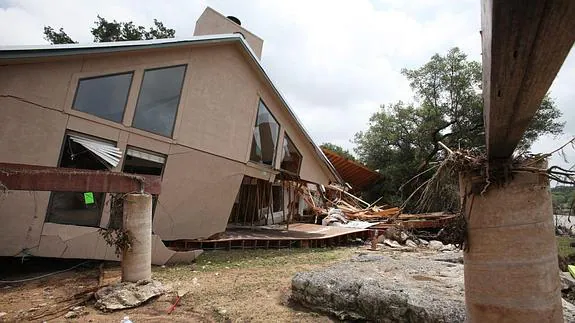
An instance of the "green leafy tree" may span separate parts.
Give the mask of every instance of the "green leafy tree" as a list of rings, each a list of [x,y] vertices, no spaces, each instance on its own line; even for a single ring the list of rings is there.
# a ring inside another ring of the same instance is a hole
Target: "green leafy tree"
[[[481,63],[468,60],[466,55],[457,48],[453,48],[445,55],[436,54],[422,67],[415,69],[403,69],[402,73],[409,81],[414,94],[414,103],[408,104],[401,102],[381,106],[379,110],[370,117],[368,130],[355,134],[356,152],[360,160],[373,169],[379,169],[387,180],[372,190],[370,198],[376,198],[382,195],[391,203],[399,203],[412,193],[424,181],[431,176],[431,171],[413,180],[413,177],[429,169],[444,153],[438,143],[440,141],[453,148],[485,150],[485,143],[481,89]],[[547,134],[557,135],[562,133],[563,124],[557,120],[561,115],[554,101],[547,95],[520,144],[520,149],[527,150],[539,136]],[[440,209],[453,206],[453,201],[439,201],[433,208]],[[458,194],[451,194],[452,198]]]
[[[154,19],[154,26],[147,28],[143,26],[136,26],[132,21],[126,22],[117,22],[116,20],[110,21],[98,15],[91,32],[94,37],[94,42],[110,42],[117,41],[140,40],[171,38],[175,38],[175,30],[167,27],[160,21]],[[60,44],[77,43],[61,28],[56,32],[53,27],[47,26],[44,29],[44,38],[52,44]]]
[[[76,42],[72,40],[70,36],[62,29],[64,28],[60,28],[59,31],[55,31],[52,27],[48,26],[44,26],[44,39],[48,41],[52,44],[67,44],[76,43]]]
[[[320,145],[320,148],[326,149],[331,151],[347,159],[354,161],[356,161],[356,159],[350,152],[350,151],[345,149],[340,146],[330,143],[324,143]]]

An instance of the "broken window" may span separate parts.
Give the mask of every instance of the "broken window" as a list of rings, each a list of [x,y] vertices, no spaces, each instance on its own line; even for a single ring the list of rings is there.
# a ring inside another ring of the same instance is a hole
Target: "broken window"
[[[186,65],[147,70],[144,73],[143,79],[136,107],[135,115],[132,125],[133,127],[168,137],[172,136],[177,110],[179,104],[185,72],[186,72]]]
[[[79,80],[72,108],[75,110],[85,112],[101,118],[116,122],[122,121],[125,108],[127,101],[132,79],[133,72],[82,79]]]
[[[299,175],[300,168],[302,160],[302,156],[297,149],[289,137],[285,134],[283,142],[282,159],[280,169],[287,171],[294,174]]]
[[[273,166],[273,164],[275,157],[279,131],[279,125],[276,120],[262,101],[260,99],[259,103],[257,120],[254,128],[250,158],[251,161],[257,162]]]
[[[282,212],[284,203],[283,196],[283,188],[281,184],[277,183],[272,183],[265,180],[253,178],[245,175],[240,187],[228,221],[228,223],[233,223],[239,225],[257,225],[274,224],[282,222],[284,213]]]
[[[52,192],[47,213],[46,222],[84,226],[98,227],[100,223],[102,210],[104,205],[105,193],[97,192]],[[66,136],[63,149],[58,167],[94,170],[105,170],[117,166],[121,152],[114,144],[96,139],[71,134]]]
[[[128,147],[126,151],[126,154],[122,171],[125,173],[160,176],[162,175],[166,159],[164,156],[142,150]],[[118,194],[113,196],[111,204],[112,204],[110,219],[108,227],[114,229],[122,228],[123,206],[123,194]],[[152,195],[152,217],[154,216],[158,195]]]

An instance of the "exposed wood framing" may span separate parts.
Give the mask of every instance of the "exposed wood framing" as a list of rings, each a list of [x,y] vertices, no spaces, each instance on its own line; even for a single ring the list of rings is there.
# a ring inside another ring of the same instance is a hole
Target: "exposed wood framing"
[[[529,125],[554,79],[575,41],[575,0],[482,0],[482,46],[484,113],[486,125],[486,136],[487,148],[490,159],[507,158],[511,156]]]
[[[102,192],[116,193],[145,192],[152,194],[161,194],[161,179],[159,176],[141,175],[137,175],[114,172],[75,169],[4,163],[0,163],[0,182],[6,189],[11,190],[50,191]]]

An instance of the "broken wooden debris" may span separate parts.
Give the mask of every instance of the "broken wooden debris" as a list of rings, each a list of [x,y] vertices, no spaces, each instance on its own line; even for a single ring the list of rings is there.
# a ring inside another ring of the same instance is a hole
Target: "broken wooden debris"
[[[323,216],[322,225],[378,229],[386,229],[401,224],[405,229],[441,228],[455,219],[457,215],[440,212],[420,214],[403,214],[401,208],[385,206],[377,206],[368,203],[346,191],[342,188],[332,184],[325,187],[327,191],[327,195],[331,195],[332,198],[326,197],[327,202],[325,207],[318,206],[313,200],[312,195],[306,186],[301,186],[297,188],[299,195],[315,215],[316,219],[320,216]]]

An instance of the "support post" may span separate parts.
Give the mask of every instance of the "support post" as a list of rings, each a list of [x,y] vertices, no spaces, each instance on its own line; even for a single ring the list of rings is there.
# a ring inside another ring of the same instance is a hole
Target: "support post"
[[[544,175],[531,173],[515,173],[513,179],[503,186],[490,185],[482,195],[485,184],[480,177],[472,174],[460,174],[460,187],[465,205],[469,250],[464,253],[464,269],[467,318],[469,322],[563,322],[557,251],[553,222],[551,197],[548,180]]]
[[[121,263],[122,273],[122,281],[131,282],[135,282],[139,280],[147,280],[151,279],[151,256],[152,246],[151,242],[152,232],[152,196],[149,194],[127,194],[124,200],[123,227],[130,234],[131,240],[131,246],[130,250],[124,250]]]

